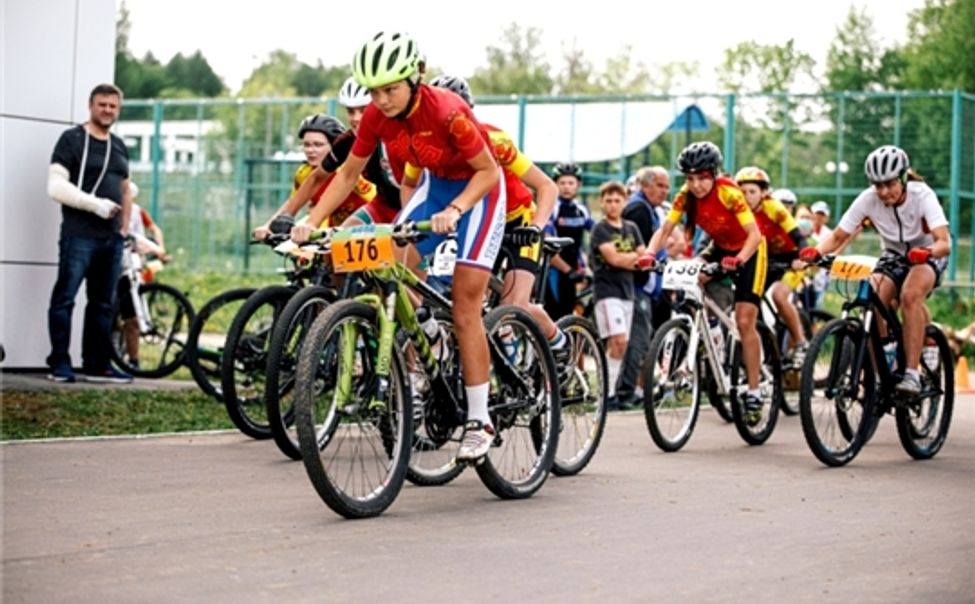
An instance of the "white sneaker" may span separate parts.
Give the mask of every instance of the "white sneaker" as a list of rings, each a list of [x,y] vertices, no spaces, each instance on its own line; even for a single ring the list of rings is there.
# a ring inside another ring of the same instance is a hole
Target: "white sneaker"
[[[495,431],[491,425],[482,423],[480,420],[468,420],[465,424],[465,429],[461,444],[457,456],[457,460],[470,462],[475,461],[487,454],[494,439]]]
[[[805,341],[797,344],[793,349],[791,363],[792,367],[796,369],[800,369],[804,363],[805,358],[809,347],[809,343]]]

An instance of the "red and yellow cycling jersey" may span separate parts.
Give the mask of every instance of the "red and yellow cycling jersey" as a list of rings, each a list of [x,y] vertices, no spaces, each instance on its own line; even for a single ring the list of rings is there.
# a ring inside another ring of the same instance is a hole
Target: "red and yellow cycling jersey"
[[[510,222],[523,219],[524,224],[530,224],[534,217],[535,205],[532,191],[520,180],[533,164],[530,159],[521,153],[510,136],[504,131],[490,124],[483,123],[491,144],[490,149],[494,157],[502,169],[506,190],[506,222]],[[409,162],[404,169],[404,174],[411,179],[418,179],[421,170]]]
[[[360,207],[373,200],[377,197],[377,191],[375,185],[360,175],[353,190],[345,200],[332,212],[331,216],[327,217],[320,226],[340,225],[353,213]],[[294,186],[292,194],[296,191],[314,169],[311,165],[305,163],[296,170],[294,178]],[[315,191],[310,200],[310,206],[316,205],[334,177],[334,173],[329,175],[321,186]]]
[[[360,157],[369,157],[380,142],[384,142],[392,165],[410,163],[429,170],[432,176],[447,180],[469,180],[475,172],[468,161],[489,148],[489,137],[462,98],[445,90],[421,84],[416,94],[415,105],[404,119],[387,118],[374,103],[367,106],[358,130],[352,153]]]
[[[521,217],[527,217],[530,222],[534,212],[534,200],[532,191],[523,183],[521,179],[533,165],[530,159],[521,153],[509,135],[501,129],[489,124],[483,124],[489,135],[492,153],[502,169],[505,181],[506,193],[506,221],[512,221]]]
[[[717,177],[710,193],[703,198],[695,200],[695,224],[708,233],[716,246],[727,251],[737,251],[742,249],[747,239],[747,234],[744,227],[755,222],[755,218],[750,209],[742,192],[734,181],[724,177]],[[678,225],[687,205],[689,193],[686,183],[677,193],[667,219],[671,223]]]
[[[760,206],[753,213],[760,231],[767,241],[769,254],[781,254],[794,252],[798,250],[797,242],[789,235],[793,230],[799,228],[793,216],[783,204],[774,198],[767,196],[761,202]]]

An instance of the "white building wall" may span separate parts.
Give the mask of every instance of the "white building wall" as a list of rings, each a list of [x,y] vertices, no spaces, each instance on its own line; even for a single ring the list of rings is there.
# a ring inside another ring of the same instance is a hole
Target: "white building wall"
[[[50,349],[47,326],[47,309],[57,269],[60,206],[46,194],[47,173],[53,147],[63,130],[88,118],[88,94],[96,84],[113,81],[114,69],[116,7],[114,0],[0,0],[0,234],[0,341],[6,353],[5,368],[43,368]],[[85,300],[83,287],[75,308],[71,351],[73,363],[80,364],[80,343]]]

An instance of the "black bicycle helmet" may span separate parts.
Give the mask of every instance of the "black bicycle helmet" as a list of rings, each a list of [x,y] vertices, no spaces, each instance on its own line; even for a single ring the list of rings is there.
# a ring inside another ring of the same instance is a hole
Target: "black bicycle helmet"
[[[323,133],[331,144],[335,139],[346,131],[346,127],[336,118],[323,113],[311,115],[303,119],[299,127],[298,138],[301,139],[307,131],[315,131]]]
[[[560,177],[565,176],[572,176],[576,178],[581,182],[582,178],[582,170],[575,162],[560,162],[553,168],[552,178],[556,180]]]
[[[722,154],[719,148],[714,144],[705,140],[704,142],[696,142],[691,144],[681,151],[677,159],[677,165],[679,170],[684,174],[697,172],[710,171],[713,175],[717,175],[723,162]]]
[[[474,101],[470,87],[468,83],[464,78],[446,75],[440,75],[433,79],[429,84],[430,86],[448,89],[460,96],[470,107],[474,108]]]

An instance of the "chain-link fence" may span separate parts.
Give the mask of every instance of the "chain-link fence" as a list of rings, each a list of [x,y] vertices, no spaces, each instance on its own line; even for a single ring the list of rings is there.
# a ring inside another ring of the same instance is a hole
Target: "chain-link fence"
[[[882,144],[896,144],[908,150],[914,167],[938,193],[950,221],[954,247],[949,268],[949,281],[975,283],[972,249],[975,215],[975,95],[952,92],[841,93],[818,95],[700,95],[689,97],[629,96],[617,97],[482,97],[474,111],[492,116],[544,170],[560,159],[582,162],[585,178],[583,197],[590,197],[601,182],[610,179],[624,180],[642,165],[658,164],[673,169],[677,152],[691,140],[712,140],[722,147],[729,173],[744,165],[760,165],[768,171],[775,187],[790,187],[804,204],[824,199],[833,209],[833,224],[866,183],[861,168],[868,151]],[[127,101],[117,129],[129,145],[133,178],[143,191],[139,200],[165,229],[168,247],[190,268],[228,271],[269,270],[280,264],[267,250],[249,250],[249,229],[269,216],[289,195],[294,171],[302,159],[296,137],[297,125],[306,114],[322,111],[345,119],[342,110],[332,98]],[[551,141],[566,141],[564,155],[551,149]],[[876,245],[867,234],[859,244],[864,250]]]

